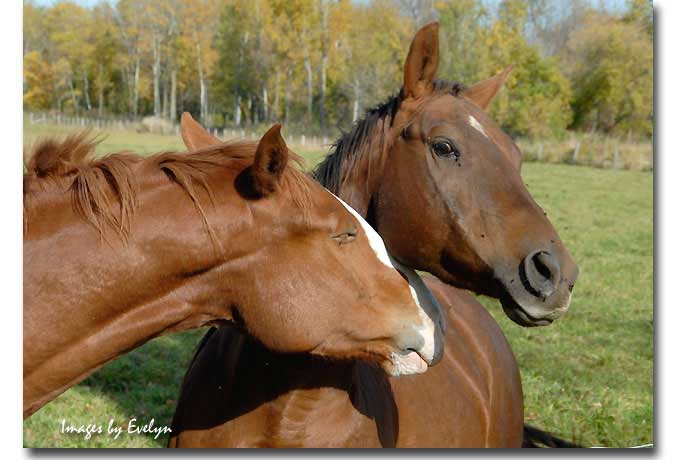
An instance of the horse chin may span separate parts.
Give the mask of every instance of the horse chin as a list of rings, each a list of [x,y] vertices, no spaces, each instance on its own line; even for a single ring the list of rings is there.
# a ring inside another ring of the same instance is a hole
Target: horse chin
[[[417,353],[413,351],[405,354],[392,353],[390,361],[385,361],[382,367],[388,375],[396,377],[406,375],[420,374],[426,372],[429,366],[427,362]]]

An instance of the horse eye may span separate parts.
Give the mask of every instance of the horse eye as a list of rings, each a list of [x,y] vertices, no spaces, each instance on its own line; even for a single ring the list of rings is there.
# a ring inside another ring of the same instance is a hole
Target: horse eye
[[[330,237],[340,245],[349,243],[355,240],[357,236],[357,231],[348,231],[335,234]]]
[[[443,157],[449,157],[453,158],[459,156],[459,153],[454,148],[450,142],[443,140],[432,142],[430,146],[432,151],[437,155]]]

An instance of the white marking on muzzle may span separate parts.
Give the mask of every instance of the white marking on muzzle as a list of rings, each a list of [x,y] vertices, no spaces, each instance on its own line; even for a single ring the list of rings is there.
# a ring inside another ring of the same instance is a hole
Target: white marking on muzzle
[[[436,357],[436,350],[443,345],[442,342],[445,329],[444,313],[439,303],[432,293],[427,287],[420,276],[414,270],[407,267],[394,259],[390,256],[395,267],[405,275],[409,282],[409,286],[415,303],[419,306],[418,310],[421,321],[421,325],[417,330],[424,340],[425,345],[423,350],[419,350],[420,356],[430,364]],[[439,329],[438,333],[435,332],[436,324]]]
[[[486,133],[483,127],[477,119],[471,115],[469,115],[468,120],[470,125],[487,138],[489,138],[489,137]]]
[[[390,256],[380,235],[350,206],[337,196],[333,195],[357,220],[362,227],[377,258],[385,265],[398,270],[407,278],[412,297],[417,308],[421,324],[415,328],[424,340],[424,347],[420,350],[416,350],[424,361],[430,364],[435,359],[436,351],[442,344],[444,329],[444,314],[439,303],[415,271],[403,265]],[[392,354],[395,370],[400,375],[412,374],[425,371],[424,367],[415,361],[421,359],[413,353],[406,355]],[[434,331],[437,323],[439,332]],[[440,341],[436,345],[436,340]]]

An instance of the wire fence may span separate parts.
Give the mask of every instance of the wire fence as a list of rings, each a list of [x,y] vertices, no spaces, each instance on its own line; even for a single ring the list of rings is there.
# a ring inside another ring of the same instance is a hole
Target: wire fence
[[[43,113],[29,112],[28,121],[30,125],[44,124],[61,126],[78,129],[92,128],[100,130],[146,132],[154,134],[173,135],[179,136],[180,132],[179,124],[155,117],[115,117],[111,116],[99,117],[91,117],[53,113]],[[257,140],[265,133],[266,127],[261,125],[257,127],[223,128],[207,128],[210,133],[222,139],[234,139]],[[327,136],[307,135],[303,133],[293,133],[285,132],[284,137],[288,144],[299,146],[310,149],[315,148],[327,148],[334,139]]]
[[[652,140],[642,141],[608,136],[592,133],[573,133],[563,140],[536,140],[524,138],[516,139],[525,161],[533,162],[573,164],[608,169],[620,169],[652,171],[654,160]],[[77,116],[58,113],[43,113],[30,112],[27,117],[30,124],[49,124],[72,127],[76,129],[93,128],[100,130],[129,131],[144,132],[167,135],[179,135],[179,124],[155,117],[93,117]],[[284,135],[288,144],[306,149],[326,150],[334,139],[329,137],[290,132],[286,128]],[[257,140],[264,134],[266,126],[261,125],[256,127],[222,128],[208,128],[210,133],[222,139],[238,139]]]
[[[653,141],[643,141],[593,134],[576,133],[563,140],[540,140],[518,139],[517,143],[526,161],[553,163],[561,163],[609,169],[624,169],[631,170],[652,171],[654,167]]]

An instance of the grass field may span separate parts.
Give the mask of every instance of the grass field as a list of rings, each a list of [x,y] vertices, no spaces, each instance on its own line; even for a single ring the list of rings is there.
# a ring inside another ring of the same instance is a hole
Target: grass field
[[[625,447],[653,442],[653,177],[651,172],[609,170],[563,165],[527,163],[523,166],[523,176],[535,198],[545,209],[581,269],[570,313],[549,327],[524,329],[509,321],[495,301],[480,297],[505,331],[520,364],[524,388],[527,422],[590,446]],[[167,425],[174,410],[179,384],[202,330],[188,332],[156,339],[105,367],[43,408],[24,423],[24,446],[36,447],[162,447],[168,436],[122,434],[116,440],[105,432],[84,440],[84,435],[60,433],[62,418],[74,425],[97,423],[107,427],[111,419],[126,429],[131,417],[146,425],[152,417],[157,425]],[[183,149],[178,137],[120,132],[112,132],[99,149],[100,153],[125,149],[143,153],[167,149]],[[62,132],[65,128],[25,125],[25,146],[41,134]],[[300,152],[312,166],[325,153],[318,151]]]

